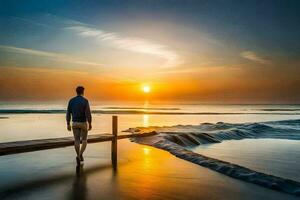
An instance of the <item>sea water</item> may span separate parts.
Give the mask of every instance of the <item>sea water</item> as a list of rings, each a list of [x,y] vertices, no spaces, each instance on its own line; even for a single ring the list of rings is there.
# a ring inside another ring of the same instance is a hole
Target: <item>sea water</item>
[[[212,123],[222,122],[237,123],[253,122],[274,121],[290,119],[300,119],[300,105],[205,105],[193,103],[148,103],[150,102],[140,103],[130,102],[126,103],[110,102],[91,102],[93,114],[93,129],[90,134],[106,133],[111,132],[111,115],[119,115],[119,128],[120,132],[131,127],[166,126],[179,125],[196,125],[207,122]],[[0,142],[17,141],[17,140],[51,138],[70,136],[70,133],[66,130],[65,111],[67,102],[51,103],[27,102],[18,102],[14,103],[0,102]]]
[[[262,172],[290,179],[300,182],[300,175],[299,171],[300,167],[300,140],[276,139],[245,139],[241,140],[229,140],[216,144],[208,144],[200,145],[192,149],[195,152],[211,157],[237,164],[243,166],[247,167],[256,171]]]
[[[181,145],[186,149],[215,159],[248,168],[253,171],[299,181],[298,170],[300,161],[299,153],[300,125],[300,105],[207,105],[192,103],[132,103],[101,102],[92,104],[93,118],[93,130],[88,134],[111,133],[111,115],[119,115],[119,134],[123,134],[122,131],[135,127],[155,130],[170,144]],[[73,135],[66,130],[65,113],[65,103],[7,103],[1,102],[0,107],[0,142],[5,142],[34,139],[52,138],[69,136]],[[211,134],[215,141],[211,142],[204,134]],[[194,142],[196,136],[196,144]]]

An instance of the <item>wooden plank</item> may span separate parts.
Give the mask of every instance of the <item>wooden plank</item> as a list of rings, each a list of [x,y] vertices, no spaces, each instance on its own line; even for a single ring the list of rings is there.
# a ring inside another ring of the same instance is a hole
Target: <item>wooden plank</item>
[[[2,143],[0,143],[0,156],[12,154],[22,153],[27,152],[43,150],[49,149],[60,148],[74,145],[74,138],[72,137],[62,137],[64,138],[43,139],[33,140],[21,141]],[[93,135],[88,135],[88,143],[95,143],[100,142],[111,141],[115,137],[111,134],[97,134]],[[151,132],[153,133],[139,134],[140,133],[132,134],[119,135],[118,134],[117,139],[121,139],[133,137],[141,137],[148,136],[156,134],[155,132]]]
[[[72,137],[65,137],[63,138],[43,139],[34,140],[22,141],[4,143],[0,143],[0,155],[4,155],[20,153],[34,151],[49,149],[65,147],[74,145],[74,138]],[[88,142],[91,143],[109,141],[113,138],[112,135],[108,134],[99,134],[97,135],[89,135],[88,138]]]

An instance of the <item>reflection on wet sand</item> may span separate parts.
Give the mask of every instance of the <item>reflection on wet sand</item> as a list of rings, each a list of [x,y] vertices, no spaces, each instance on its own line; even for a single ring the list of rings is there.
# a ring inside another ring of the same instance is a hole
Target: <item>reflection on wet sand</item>
[[[39,152],[32,155],[29,169],[34,169],[32,162],[40,166],[37,170],[37,174],[35,177],[35,172],[31,173],[27,168],[21,168],[17,166],[11,166],[10,170],[5,170],[7,177],[17,177],[17,180],[0,180],[0,199],[28,199],[32,200],[39,199],[78,199],[82,200],[97,199],[166,199],[239,199],[262,199],[266,198],[273,199],[297,199],[295,197],[263,188],[236,180],[179,159],[171,155],[167,152],[150,147],[132,143],[128,140],[121,140],[119,143],[119,152],[118,169],[117,174],[113,169],[110,162],[109,144],[95,144],[88,146],[85,158],[85,163],[83,167],[75,169],[75,161],[65,162],[61,159],[72,160],[74,155],[73,149],[69,148],[62,149],[55,151],[48,151],[48,157],[41,164],[39,155],[46,156],[47,152]],[[13,162],[20,161],[21,154],[17,157],[12,157]],[[23,154],[24,158],[28,159],[30,154]],[[0,160],[0,165],[5,166],[4,160]],[[55,154],[54,161],[51,157]],[[248,197],[243,196],[246,192]]]
[[[27,193],[33,192],[37,190],[45,188],[50,187],[57,184],[63,184],[61,183],[68,184],[73,178],[73,183],[72,188],[69,199],[85,199],[87,192],[86,181],[89,176],[97,172],[111,168],[111,165],[99,165],[84,169],[83,166],[76,166],[76,170],[75,173],[71,173],[62,174],[55,176],[46,176],[43,178],[38,179],[34,179],[34,176],[30,181],[22,182],[5,187],[2,187],[0,193],[0,199],[14,199],[15,195],[20,196]]]
[[[72,186],[72,190],[70,190],[69,198],[68,199],[72,200],[76,199],[81,200],[85,200],[88,193],[88,189],[86,185],[86,181],[87,177],[86,173],[84,173],[84,170],[83,165],[77,165],[76,168],[76,175],[74,178],[73,184]]]

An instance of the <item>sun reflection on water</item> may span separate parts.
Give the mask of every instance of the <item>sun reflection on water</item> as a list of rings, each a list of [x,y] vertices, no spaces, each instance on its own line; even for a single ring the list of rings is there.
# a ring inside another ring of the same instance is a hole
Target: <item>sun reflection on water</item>
[[[148,127],[149,125],[149,115],[148,114],[144,114],[143,117],[143,125],[144,127]]]
[[[150,149],[145,147],[143,149],[144,155],[149,155],[150,153]]]

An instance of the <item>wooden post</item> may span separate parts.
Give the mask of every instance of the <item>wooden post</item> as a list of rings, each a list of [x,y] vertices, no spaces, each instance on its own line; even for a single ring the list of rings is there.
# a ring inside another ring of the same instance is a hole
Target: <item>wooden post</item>
[[[116,116],[112,116],[112,132],[113,136],[114,136],[112,140],[111,151],[111,156],[113,168],[115,171],[117,168],[117,142],[118,126],[118,117]]]

